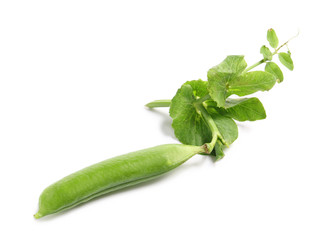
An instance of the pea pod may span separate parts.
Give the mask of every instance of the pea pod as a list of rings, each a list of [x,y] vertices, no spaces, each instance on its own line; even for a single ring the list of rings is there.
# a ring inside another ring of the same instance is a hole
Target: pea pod
[[[194,146],[179,144],[166,144],[122,155],[97,163],[65,177],[46,188],[42,193],[39,199],[39,210],[33,217],[40,218],[50,214],[66,210],[104,194],[149,180],[159,176],[177,167],[196,154],[206,152],[206,146]]]

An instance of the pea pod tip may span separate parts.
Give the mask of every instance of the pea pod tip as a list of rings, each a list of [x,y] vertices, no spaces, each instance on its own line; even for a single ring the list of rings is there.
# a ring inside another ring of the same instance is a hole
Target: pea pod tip
[[[37,213],[33,215],[35,219],[38,219],[44,216],[38,212]]]

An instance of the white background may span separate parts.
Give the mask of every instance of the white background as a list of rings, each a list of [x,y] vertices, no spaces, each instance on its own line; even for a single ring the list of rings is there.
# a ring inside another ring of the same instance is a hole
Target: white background
[[[327,100],[327,15],[324,1],[165,1],[26,1],[2,0],[0,4],[0,173],[1,194],[0,203],[0,239],[232,239],[328,239],[328,213]],[[44,188],[68,174],[101,160],[128,152],[165,143],[176,143],[167,109],[148,111],[143,105],[151,100],[171,98],[184,81],[205,78],[207,70],[222,61],[227,55],[244,54],[248,63],[252,64],[261,59],[259,49],[266,41],[266,29],[274,27],[282,43],[300,31],[300,35],[289,44],[295,67],[293,73],[284,68],[285,81],[268,92],[257,94],[267,110],[267,120],[239,123],[239,138],[228,150],[224,159],[214,164],[210,157],[196,156],[179,168],[154,182],[103,197],[66,212],[37,220],[32,217],[37,210],[38,197]]]

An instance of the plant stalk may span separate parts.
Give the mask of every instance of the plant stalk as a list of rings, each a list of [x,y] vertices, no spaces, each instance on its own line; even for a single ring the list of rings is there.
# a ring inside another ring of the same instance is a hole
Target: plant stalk
[[[267,61],[264,59],[261,60],[247,68],[242,72],[245,73],[254,68]]]
[[[210,143],[207,143],[207,145],[209,153],[214,149],[217,138],[219,138],[223,144],[229,147],[229,146],[223,137],[216,125],[213,119],[210,115],[205,108],[202,103],[196,103],[194,104],[197,110],[199,110],[203,118],[204,118],[208,125],[212,133],[212,139]]]
[[[208,94],[196,100],[195,103],[200,104],[206,101],[207,100],[211,99],[211,96]]]
[[[152,102],[149,102],[148,104],[144,105],[149,108],[162,107],[170,107],[171,102],[172,101],[167,99],[165,100],[156,100]]]

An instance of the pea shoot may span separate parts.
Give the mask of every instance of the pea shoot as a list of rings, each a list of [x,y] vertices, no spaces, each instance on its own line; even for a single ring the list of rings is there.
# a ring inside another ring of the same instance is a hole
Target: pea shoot
[[[148,103],[146,106],[150,108],[161,107],[170,107],[170,115],[173,120],[172,126],[174,129],[175,135],[182,144],[199,145],[207,144],[207,153],[215,155],[217,160],[223,158],[224,154],[223,150],[235,141],[238,136],[238,129],[235,121],[252,121],[266,119],[266,112],[260,100],[256,97],[246,98],[244,96],[252,94],[258,91],[269,91],[276,83],[281,83],[284,79],[282,71],[278,65],[273,60],[275,55],[278,55],[278,59],[283,66],[292,71],[294,67],[289,48],[287,52],[280,52],[284,46],[286,48],[290,40],[278,47],[279,40],[274,30],[270,28],[267,32],[267,39],[271,49],[264,45],[259,49],[264,58],[248,67],[243,55],[232,55],[228,56],[219,64],[209,69],[207,73],[207,81],[199,80],[188,81],[183,84],[172,100],[158,100]],[[266,64],[264,71],[250,71],[262,64]],[[230,97],[236,95],[243,98]]]

